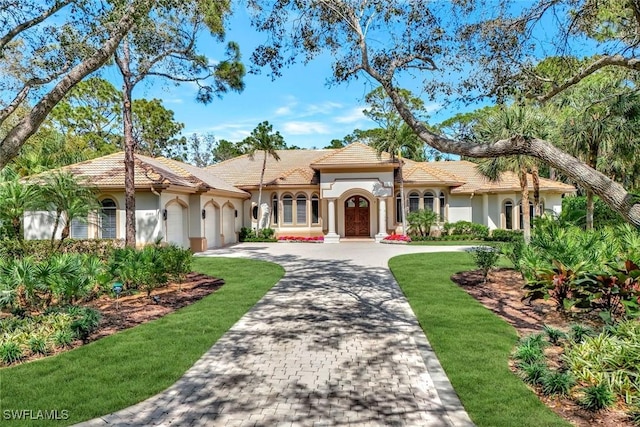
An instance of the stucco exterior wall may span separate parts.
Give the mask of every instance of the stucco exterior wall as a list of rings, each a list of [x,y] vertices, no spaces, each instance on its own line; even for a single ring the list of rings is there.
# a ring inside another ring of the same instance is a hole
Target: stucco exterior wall
[[[462,195],[460,196],[454,195],[449,196],[448,221],[451,223],[459,221],[472,221],[472,208],[470,202],[470,195]]]

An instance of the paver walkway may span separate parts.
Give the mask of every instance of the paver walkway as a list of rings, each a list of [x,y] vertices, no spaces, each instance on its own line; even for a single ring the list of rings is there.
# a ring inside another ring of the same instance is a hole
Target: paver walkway
[[[457,248],[385,245],[370,243],[310,244],[281,243],[277,244],[252,243],[208,252],[209,256],[253,257],[280,263],[286,270],[285,277],[248,313],[235,325],[175,384],[164,392],[127,409],[81,424],[85,426],[121,425],[234,426],[301,426],[324,425],[419,426],[473,426],[451,387],[402,293],[387,267],[389,257],[402,253],[453,250]]]

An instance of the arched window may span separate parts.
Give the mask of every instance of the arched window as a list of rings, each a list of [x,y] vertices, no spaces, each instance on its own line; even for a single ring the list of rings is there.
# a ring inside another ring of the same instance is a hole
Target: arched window
[[[427,210],[434,211],[434,194],[429,191],[424,193],[423,199],[424,209]]]
[[[274,225],[278,224],[278,198],[276,193],[272,197],[272,218],[273,218],[272,222]]]
[[[402,221],[402,199],[401,194],[399,191],[396,195],[396,223],[401,223]]]
[[[112,199],[108,198],[101,201],[101,211],[100,220],[101,224],[100,231],[100,237],[104,239],[116,239],[116,204]]]
[[[319,198],[317,194],[313,194],[311,200],[311,216],[312,224],[318,224],[319,222]]]
[[[529,218],[530,224],[531,224],[534,217],[534,207],[533,203],[529,200]],[[522,206],[520,210],[519,220],[520,230],[524,229],[523,212]]]
[[[301,194],[296,197],[296,224],[307,224],[307,205],[306,201],[307,201],[306,195]]]
[[[419,211],[419,201],[420,197],[418,192],[413,192],[409,194],[409,212]]]
[[[282,197],[283,209],[283,223],[286,224],[292,224],[293,222],[293,197],[290,195],[286,195]]]
[[[439,199],[439,221],[444,222],[446,221],[445,212],[446,202],[446,198],[444,192],[440,192]]]
[[[513,228],[512,217],[513,219],[513,203],[510,201],[505,201],[503,205],[503,211],[505,218],[505,229],[512,230]]]
[[[256,205],[252,207],[252,218],[255,220],[259,219],[258,218],[258,206]]]

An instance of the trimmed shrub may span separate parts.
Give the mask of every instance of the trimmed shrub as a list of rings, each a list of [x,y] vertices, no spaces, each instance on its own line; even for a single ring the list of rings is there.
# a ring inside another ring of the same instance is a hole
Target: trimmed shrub
[[[477,267],[482,270],[483,274],[483,284],[486,284],[488,276],[489,271],[496,266],[500,255],[500,253],[496,248],[483,246],[485,247],[477,247],[471,248],[470,252],[475,262]]]
[[[443,229],[444,233],[448,235],[465,235],[474,236],[472,238],[481,240],[487,238],[489,235],[489,227],[481,224],[478,224],[466,221],[459,221],[454,223],[446,223]]]

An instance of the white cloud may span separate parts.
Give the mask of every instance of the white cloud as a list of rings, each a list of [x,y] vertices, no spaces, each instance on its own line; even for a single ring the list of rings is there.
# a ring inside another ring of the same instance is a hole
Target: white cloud
[[[342,123],[346,124],[355,123],[366,118],[362,112],[366,107],[362,106],[358,106],[350,109],[340,115],[335,117],[334,121],[338,123]]]
[[[443,108],[443,105],[439,103],[433,102],[431,103],[429,103],[424,106],[426,112],[429,113],[435,112]]]
[[[324,114],[324,115],[332,113],[336,109],[342,108],[342,104],[335,102],[330,101],[326,101],[321,103],[315,104],[310,104],[306,106],[302,109],[300,113],[300,117],[304,117],[319,114]]]
[[[330,130],[326,124],[320,122],[306,121],[291,121],[283,123],[282,128],[284,133],[295,135],[320,134],[326,134],[330,133]]]

